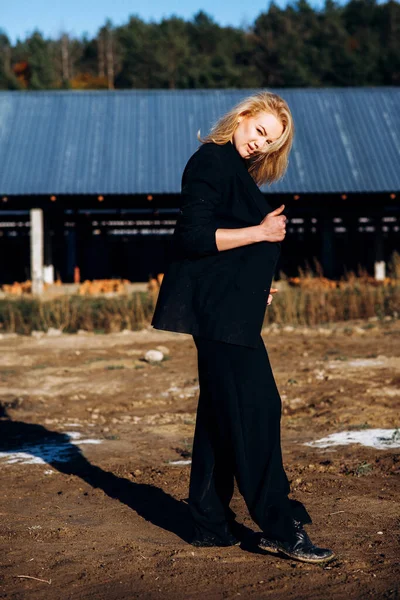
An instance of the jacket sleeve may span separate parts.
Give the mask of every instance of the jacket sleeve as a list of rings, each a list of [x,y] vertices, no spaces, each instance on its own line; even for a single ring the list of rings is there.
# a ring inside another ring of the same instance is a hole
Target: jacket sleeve
[[[225,171],[214,145],[205,144],[196,151],[187,164],[182,177],[181,207],[175,231],[175,239],[184,252],[191,257],[198,257],[215,254],[219,252],[216,244],[215,233],[218,228],[215,215],[218,206],[222,203],[223,193],[226,177]]]

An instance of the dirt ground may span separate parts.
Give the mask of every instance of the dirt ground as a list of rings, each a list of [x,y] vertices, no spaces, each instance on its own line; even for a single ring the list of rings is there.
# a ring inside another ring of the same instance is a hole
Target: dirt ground
[[[326,328],[266,330],[263,336],[283,402],[282,441],[284,463],[291,485],[291,497],[304,502],[314,521],[305,527],[314,543],[334,549],[337,558],[323,566],[306,564],[263,552],[254,545],[256,528],[237,489],[231,506],[237,514],[242,545],[230,548],[196,548],[187,543],[190,532],[186,499],[190,472],[190,456],[198,394],[195,347],[191,336],[149,330],[108,335],[0,336],[0,398],[3,416],[0,420],[0,598],[54,600],[82,599],[111,600],[168,598],[173,599],[272,598],[276,600],[399,599],[400,577],[399,447],[379,449],[358,444],[317,447],[304,444],[343,430],[394,429],[400,427],[400,321],[338,323]],[[157,365],[143,361],[144,352],[161,345],[168,349],[167,359]]]

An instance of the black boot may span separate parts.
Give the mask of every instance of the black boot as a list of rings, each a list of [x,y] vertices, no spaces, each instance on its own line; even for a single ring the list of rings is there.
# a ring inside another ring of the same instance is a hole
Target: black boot
[[[295,539],[292,543],[275,539],[269,537],[265,534],[263,534],[258,544],[260,548],[275,553],[281,553],[292,558],[303,562],[314,563],[318,563],[328,561],[335,557],[335,555],[332,550],[315,546],[310,539],[300,522],[301,521],[293,520],[295,531]]]
[[[225,530],[221,535],[218,535],[195,526],[194,525],[193,536],[190,542],[191,545],[199,547],[213,547],[211,546],[226,547],[238,545],[242,542],[231,532],[232,525],[231,523],[227,524]]]
[[[215,546],[220,547],[226,547],[238,545],[241,543],[236,537],[231,534],[227,534],[223,539],[220,537],[209,534],[210,535],[205,535],[193,537],[190,543],[194,546],[199,547],[211,547]]]

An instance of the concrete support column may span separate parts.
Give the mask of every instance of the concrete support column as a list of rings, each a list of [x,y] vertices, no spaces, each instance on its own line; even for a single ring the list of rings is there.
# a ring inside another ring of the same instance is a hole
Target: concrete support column
[[[375,244],[374,252],[375,250],[374,263],[374,275],[375,279],[381,281],[385,279],[386,273],[386,265],[384,259],[384,242],[382,228],[382,223],[380,218],[376,217],[374,220],[375,229],[374,246]]]
[[[386,275],[386,266],[385,261],[375,261],[374,266],[374,276],[376,280],[382,281],[385,279]]]
[[[54,256],[53,247],[55,212],[54,208],[52,206],[51,208],[47,208],[43,215],[43,279],[46,284],[54,284]]]
[[[50,265],[45,265],[43,268],[43,279],[45,283],[50,284],[54,284],[54,267],[51,263]]]
[[[32,292],[34,294],[42,294],[43,290],[43,213],[42,209],[30,209],[30,216],[31,227],[30,244],[31,270]]]

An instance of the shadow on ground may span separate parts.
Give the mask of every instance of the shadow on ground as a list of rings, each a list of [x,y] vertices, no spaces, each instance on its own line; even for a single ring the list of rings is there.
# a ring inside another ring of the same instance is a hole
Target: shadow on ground
[[[106,471],[90,463],[82,453],[79,447],[73,444],[69,435],[49,430],[42,425],[30,424],[20,421],[13,421],[7,418],[7,413],[3,410],[0,421],[0,452],[23,452],[39,458],[60,472],[77,476],[93,487],[102,489],[109,497],[120,501],[135,511],[142,517],[152,523],[181,537],[184,541],[189,542],[192,534],[189,509],[186,503],[175,499],[161,489],[152,485],[135,483]]]

